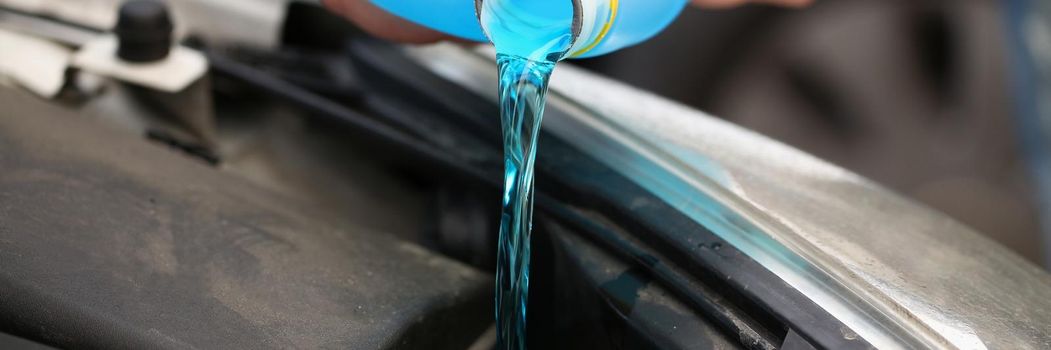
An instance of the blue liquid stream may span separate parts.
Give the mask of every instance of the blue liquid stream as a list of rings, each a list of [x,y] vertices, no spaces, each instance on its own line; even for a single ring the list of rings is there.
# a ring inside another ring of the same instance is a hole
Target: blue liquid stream
[[[555,62],[535,61],[512,55],[499,54],[497,60],[499,69],[501,110],[504,148],[505,173],[502,211],[497,255],[496,312],[498,339],[498,349],[525,349],[526,320],[529,280],[530,248],[533,202],[534,165],[539,131],[542,120],[548,84]]]
[[[488,0],[483,2],[479,15],[481,24],[496,48],[500,83],[499,93],[503,133],[505,169],[503,203],[497,255],[496,303],[496,317],[498,336],[497,349],[526,349],[526,319],[529,283],[530,247],[533,201],[533,171],[539,131],[543,114],[548,83],[556,62],[561,59],[572,44],[573,2],[562,0]]]

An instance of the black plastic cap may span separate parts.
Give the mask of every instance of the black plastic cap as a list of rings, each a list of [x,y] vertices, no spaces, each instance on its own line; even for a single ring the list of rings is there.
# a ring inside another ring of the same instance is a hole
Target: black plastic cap
[[[173,40],[173,25],[166,5],[162,2],[150,0],[132,0],[126,2],[121,6],[115,32],[119,40],[117,56],[124,61],[142,63],[163,60],[170,52]]]

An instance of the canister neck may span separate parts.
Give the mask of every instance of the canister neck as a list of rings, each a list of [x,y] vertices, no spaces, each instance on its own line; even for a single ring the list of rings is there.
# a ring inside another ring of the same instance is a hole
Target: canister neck
[[[599,46],[609,33],[616,18],[619,5],[619,0],[579,0],[579,5],[576,9],[576,17],[580,19],[581,28],[566,56],[566,58],[578,57],[587,53]]]
[[[587,47],[588,43],[582,43],[581,38],[587,39],[593,31],[595,16],[585,15],[593,10],[592,9],[598,8],[598,4],[602,2],[608,2],[612,0],[563,0],[566,1],[571,1],[573,6],[573,13],[571,33],[572,33],[572,43],[570,48],[564,56],[566,58],[573,56],[579,49]],[[475,0],[475,13],[480,23],[482,21],[481,16],[483,5],[486,0]],[[501,1],[499,0],[487,0],[490,1]],[[487,37],[490,34],[486,33]]]

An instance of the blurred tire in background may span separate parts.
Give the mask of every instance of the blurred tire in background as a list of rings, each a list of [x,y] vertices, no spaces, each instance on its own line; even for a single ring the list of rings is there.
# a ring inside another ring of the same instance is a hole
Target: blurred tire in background
[[[833,162],[946,213],[988,235],[1035,263],[1041,262],[1039,218],[1033,186],[1017,138],[1009,90],[1004,18],[999,2],[976,0],[946,1],[882,1],[840,0],[819,2],[810,9],[799,11],[754,6],[728,11],[688,10],[673,26],[652,41],[614,54],[575,63],[699,108]]]

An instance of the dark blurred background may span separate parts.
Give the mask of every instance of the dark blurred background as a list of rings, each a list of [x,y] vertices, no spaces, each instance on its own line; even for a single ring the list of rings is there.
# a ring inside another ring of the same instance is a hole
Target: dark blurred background
[[[668,30],[644,44],[602,57],[574,63],[698,108],[801,149],[867,177],[941,211],[991,236],[1037,264],[1041,263],[1041,232],[1034,179],[1023,155],[1010,80],[1008,25],[1005,2],[973,0],[941,1],[883,1],[839,0],[822,1],[803,11],[754,5],[727,11],[688,9]]]

